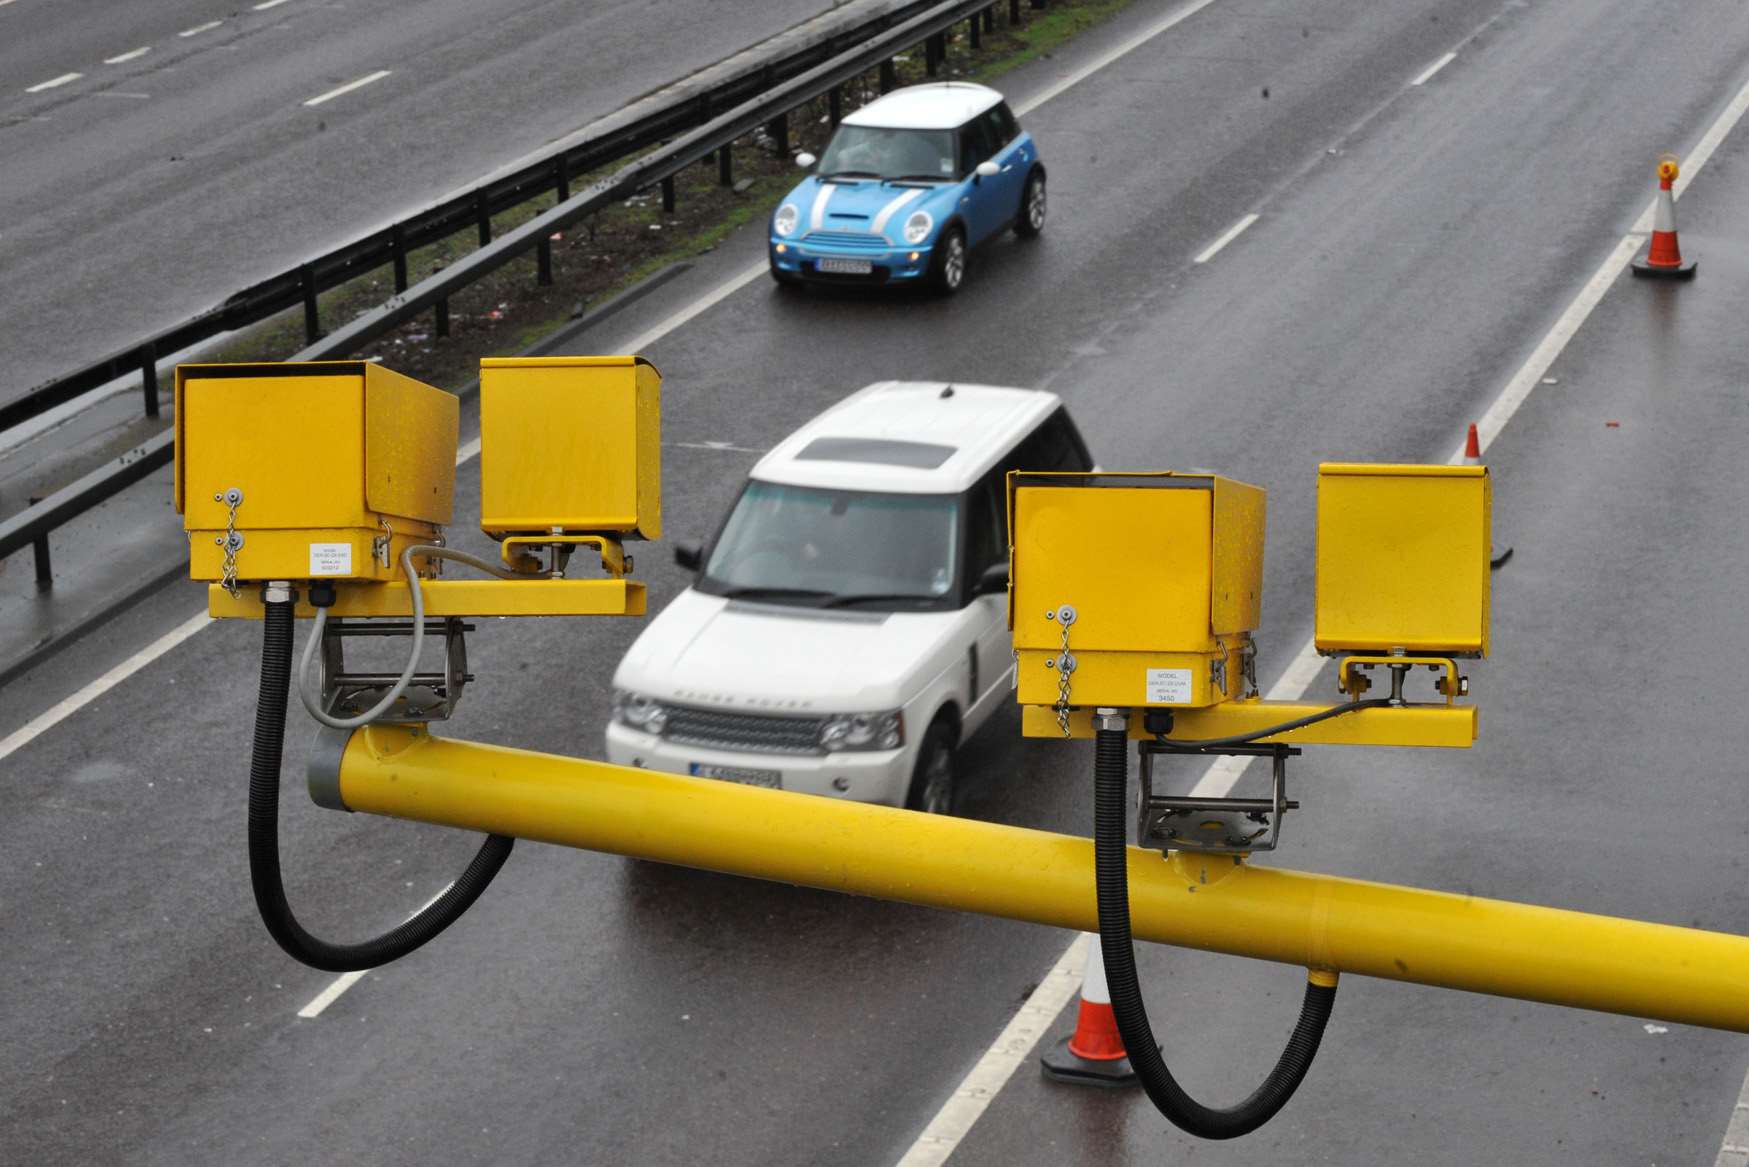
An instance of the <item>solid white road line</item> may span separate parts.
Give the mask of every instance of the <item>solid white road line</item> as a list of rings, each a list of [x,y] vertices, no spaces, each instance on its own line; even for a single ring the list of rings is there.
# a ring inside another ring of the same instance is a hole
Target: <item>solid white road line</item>
[[[1193,2],[1175,11],[1140,33],[1103,54],[1081,68],[1065,76],[1025,102],[1013,107],[1017,116],[1023,116],[1053,99],[1077,84],[1114,63],[1134,50],[1211,5],[1216,0],[1193,0]]]
[[[224,22],[221,20],[213,20],[182,31],[177,34],[180,38],[187,38],[195,36],[220,26]]]
[[[202,613],[175,628],[32,720],[0,741],[0,762],[77,710],[84,707],[148,664],[165,654],[212,622],[210,617]]]
[[[666,318],[625,346],[623,351],[638,354],[664,336],[680,327],[762,276],[766,275],[769,269],[769,261],[762,260],[674,314]]]
[[[150,52],[151,46],[144,46],[113,57],[104,59],[103,63],[113,65],[127,62],[138,58]]]
[[[1259,216],[1254,212],[1243,217],[1200,253],[1193,258],[1192,262],[1199,265],[1207,262],[1239,235],[1258,220]]]
[[[346,991],[374,969],[366,969],[345,973],[340,976],[297,1012],[297,1018],[312,1019],[317,1017]],[[434,903],[454,885],[452,881],[409,915],[407,920],[416,916]]]
[[[1411,86],[1422,86],[1449,63],[1455,59],[1457,54],[1453,51],[1447,53],[1429,66],[1411,82]]]
[[[3,7],[9,5],[15,1],[13,0],[0,0],[0,7]]]
[[[27,88],[25,92],[34,93],[54,88],[71,82],[81,78],[84,74],[77,72],[70,72]]]
[[[380,70],[301,103],[308,108],[320,105],[330,100],[368,85],[390,75],[391,70]]]
[[[1084,972],[1087,948],[1092,938],[1076,937],[1008,1024],[898,1163],[898,1167],[937,1167],[946,1161],[1020,1064],[1027,1059],[1063,1008],[1078,993]]]
[[[252,10],[257,11],[264,11],[278,6],[289,1],[287,0],[263,0],[263,2],[252,5]]]
[[[1510,420],[1634,254],[1650,227],[1653,208],[1649,206],[1633,233],[1624,238],[1577,295],[1524,364],[1510,380],[1484,416],[1489,428],[1477,423],[1482,449]],[[1749,85],[1745,85],[1688,155],[1675,194],[1679,195],[1749,108]],[[955,1123],[951,1145],[944,1140],[937,1158],[914,1159],[925,1140],[920,1139],[900,1162],[900,1167],[944,1161],[986,1108],[991,1098],[962,1098],[967,1083],[963,1083],[926,1130],[926,1139],[949,1112],[969,1115]],[[1326,663],[1309,637],[1279,680],[1264,694],[1268,700],[1294,701],[1302,698]],[[1222,758],[1213,764],[1190,793],[1198,797],[1223,797],[1231,791],[1252,759]],[[1717,1167],[1739,1167],[1733,1140],[1739,1118],[1735,1116]],[[981,1066],[1002,1048],[1009,1032],[1006,1028],[977,1065]],[[1058,961],[1058,969],[1079,950],[1079,935]],[[1465,451],[1461,442],[1448,462],[1460,465]],[[1746,1076],[1740,1106],[1749,1106],[1749,1080]],[[1032,1048],[1031,1042],[1016,1058],[1025,1058]]]

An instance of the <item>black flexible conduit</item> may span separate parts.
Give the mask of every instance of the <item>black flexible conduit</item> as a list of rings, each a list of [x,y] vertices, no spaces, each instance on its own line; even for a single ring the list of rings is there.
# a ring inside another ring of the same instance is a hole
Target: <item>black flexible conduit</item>
[[[1321,710],[1311,714],[1266,728],[1226,737],[1194,740],[1178,740],[1162,736],[1158,740],[1164,745],[1188,749],[1201,748],[1215,748],[1254,744],[1260,739],[1305,727],[1335,717],[1369,708],[1389,706],[1392,702],[1388,697],[1353,701]]]
[[[1150,1099],[1171,1122],[1193,1135],[1209,1139],[1231,1139],[1251,1132],[1270,1120],[1294,1094],[1316,1053],[1335,998],[1335,987],[1308,983],[1299,1020],[1276,1066],[1257,1090],[1237,1106],[1224,1109],[1210,1108],[1191,1098],[1175,1081],[1153,1036],[1138,983],[1130,928],[1126,835],[1127,735],[1124,730],[1096,730],[1095,846],[1098,915],[1102,950],[1112,1007],[1130,1062]]]
[[[337,944],[312,936],[296,919],[286,899],[279,861],[277,820],[285,719],[292,663],[293,602],[271,600],[265,604],[263,659],[251,761],[248,809],[248,845],[252,884],[259,912],[270,934],[289,955],[310,966],[332,972],[364,970],[386,964],[419,948],[460,917],[483,892],[510,854],[514,839],[490,834],[462,874],[436,901],[395,928],[375,938],[352,944]]]

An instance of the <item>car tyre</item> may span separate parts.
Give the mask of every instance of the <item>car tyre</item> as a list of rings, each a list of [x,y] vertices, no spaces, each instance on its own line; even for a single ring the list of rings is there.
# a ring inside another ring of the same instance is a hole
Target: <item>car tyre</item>
[[[1023,238],[1035,238],[1042,232],[1047,212],[1047,193],[1045,173],[1036,168],[1029,176],[1024,189],[1020,208],[1015,225],[1016,234]]]
[[[951,724],[944,716],[932,723],[920,746],[905,804],[908,809],[935,814],[953,814],[957,783],[954,730]]]
[[[935,247],[930,272],[930,283],[934,290],[940,295],[951,295],[957,292],[965,282],[968,259],[968,250],[964,230],[955,225],[943,232]]]

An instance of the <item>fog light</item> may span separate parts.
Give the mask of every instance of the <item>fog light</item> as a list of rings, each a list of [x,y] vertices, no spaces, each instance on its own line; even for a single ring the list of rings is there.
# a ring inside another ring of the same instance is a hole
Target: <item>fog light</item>
[[[909,253],[909,261],[916,262],[920,259],[920,252],[912,251],[914,252]]]
[[[783,243],[779,243],[774,246],[777,254],[785,254],[787,251],[787,245]]]
[[[844,776],[834,777],[831,784],[834,790],[841,792],[847,792],[850,788],[850,780]]]

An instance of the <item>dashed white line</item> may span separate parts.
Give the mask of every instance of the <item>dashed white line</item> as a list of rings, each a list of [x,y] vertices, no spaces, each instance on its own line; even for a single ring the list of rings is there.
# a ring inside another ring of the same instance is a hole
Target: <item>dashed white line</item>
[[[61,86],[81,78],[84,74],[77,72],[70,72],[26,88],[25,93],[35,93]]]
[[[104,59],[103,63],[111,65],[124,63],[138,58],[150,52],[152,46],[143,46],[116,56]]]
[[[0,7],[6,6],[14,2],[14,0],[0,0]]]
[[[222,25],[223,20],[213,20],[182,31],[177,34],[179,38],[189,38],[211,30]]]
[[[366,86],[390,75],[391,70],[380,70],[303,102],[305,107],[314,107],[340,96]]]
[[[263,2],[252,5],[252,10],[257,11],[264,11],[278,6],[287,2],[289,0],[263,0]]]
[[[96,99],[124,99],[149,100],[151,95],[144,93],[124,91],[109,90],[99,92],[92,95]]]
[[[1258,213],[1245,215],[1205,249],[1193,258],[1192,262],[1199,265],[1207,262],[1259,219]]]
[[[1447,53],[1429,66],[1411,82],[1411,86],[1421,86],[1429,80],[1443,68],[1456,58],[1457,54],[1453,51]]]

